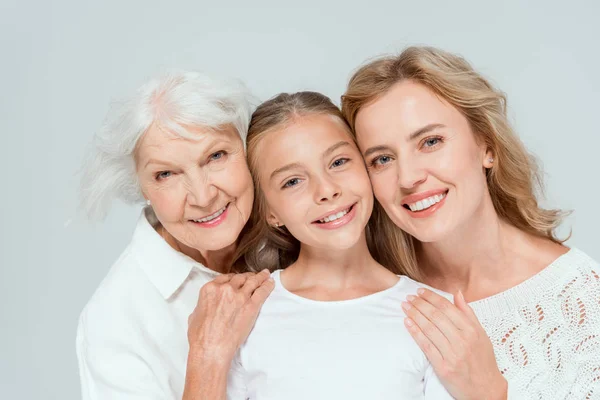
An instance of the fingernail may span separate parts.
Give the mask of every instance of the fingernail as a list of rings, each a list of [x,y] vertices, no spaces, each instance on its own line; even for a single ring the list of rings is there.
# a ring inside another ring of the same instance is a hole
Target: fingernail
[[[274,282],[274,280],[271,276],[268,280],[270,282]]]
[[[413,301],[416,297],[412,295],[409,295],[405,298],[409,301]]]
[[[406,302],[402,302],[401,305],[404,310],[410,310],[412,306],[408,303]]]
[[[414,324],[414,322],[409,318],[405,318],[405,322],[407,326],[412,327]]]
[[[266,272],[269,273],[269,269],[266,268],[262,270],[261,273],[262,273]]]
[[[417,290],[417,292],[420,296],[421,295],[425,293],[425,290],[421,288]]]
[[[465,295],[463,295],[461,290],[460,289],[458,293],[462,301],[465,301],[464,296]]]

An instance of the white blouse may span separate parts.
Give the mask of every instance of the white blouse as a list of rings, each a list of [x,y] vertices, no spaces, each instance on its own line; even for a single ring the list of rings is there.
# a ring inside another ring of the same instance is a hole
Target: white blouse
[[[196,306],[200,288],[218,274],[170,247],[150,224],[146,215],[142,212],[131,242],[111,269],[81,313],[77,334],[76,345],[82,389],[82,399],[87,400],[106,399],[123,400],[142,399],[148,400],[182,399],[189,346],[187,339],[188,318]]]

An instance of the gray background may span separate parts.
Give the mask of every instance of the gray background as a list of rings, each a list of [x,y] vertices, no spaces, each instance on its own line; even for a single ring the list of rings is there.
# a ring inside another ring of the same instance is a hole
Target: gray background
[[[600,147],[597,118],[600,111],[600,58],[598,50],[600,3],[591,1],[549,2],[493,1],[323,1],[168,1],[82,0],[34,2],[3,0],[0,5],[0,111],[2,179],[0,261],[0,397],[4,399],[75,399],[80,397],[74,341],[79,312],[128,241],[140,209],[117,204],[103,224],[89,224],[76,210],[76,173],[87,143],[104,118],[110,100],[127,94],[147,78],[169,67],[197,69],[243,78],[262,100],[281,91],[319,90],[338,100],[352,71],[367,58],[386,52],[395,52],[410,44],[430,44],[461,53],[508,94],[511,118],[526,144],[543,161],[547,185],[547,205],[576,210],[561,232],[574,231],[570,242],[600,260],[596,231],[600,215],[598,208],[597,154]]]

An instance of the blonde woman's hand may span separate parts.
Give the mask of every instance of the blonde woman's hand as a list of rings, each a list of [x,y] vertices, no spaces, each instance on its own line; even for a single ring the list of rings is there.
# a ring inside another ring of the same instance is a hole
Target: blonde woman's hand
[[[497,365],[492,344],[472,309],[466,302],[461,292],[456,295],[453,303],[436,293],[426,289],[418,289],[418,296],[408,296],[402,307],[406,315],[405,324],[411,335],[425,354],[443,385],[454,398],[467,400],[474,399],[507,399],[507,383]]]

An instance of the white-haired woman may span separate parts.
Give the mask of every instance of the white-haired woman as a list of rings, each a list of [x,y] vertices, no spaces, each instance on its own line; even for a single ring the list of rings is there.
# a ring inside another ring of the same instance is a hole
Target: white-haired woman
[[[111,110],[103,127],[95,137],[82,180],[82,204],[92,216],[104,216],[113,198],[119,198],[129,203],[146,202],[131,241],[85,307],[80,318],[77,335],[77,351],[84,399],[155,399],[222,398],[230,361],[252,327],[260,307],[274,286],[267,273],[227,275],[238,240],[249,217],[253,201],[253,186],[246,162],[244,140],[251,112],[251,97],[243,85],[237,81],[216,79],[194,72],[168,73],[144,84],[131,99],[117,105]]]

